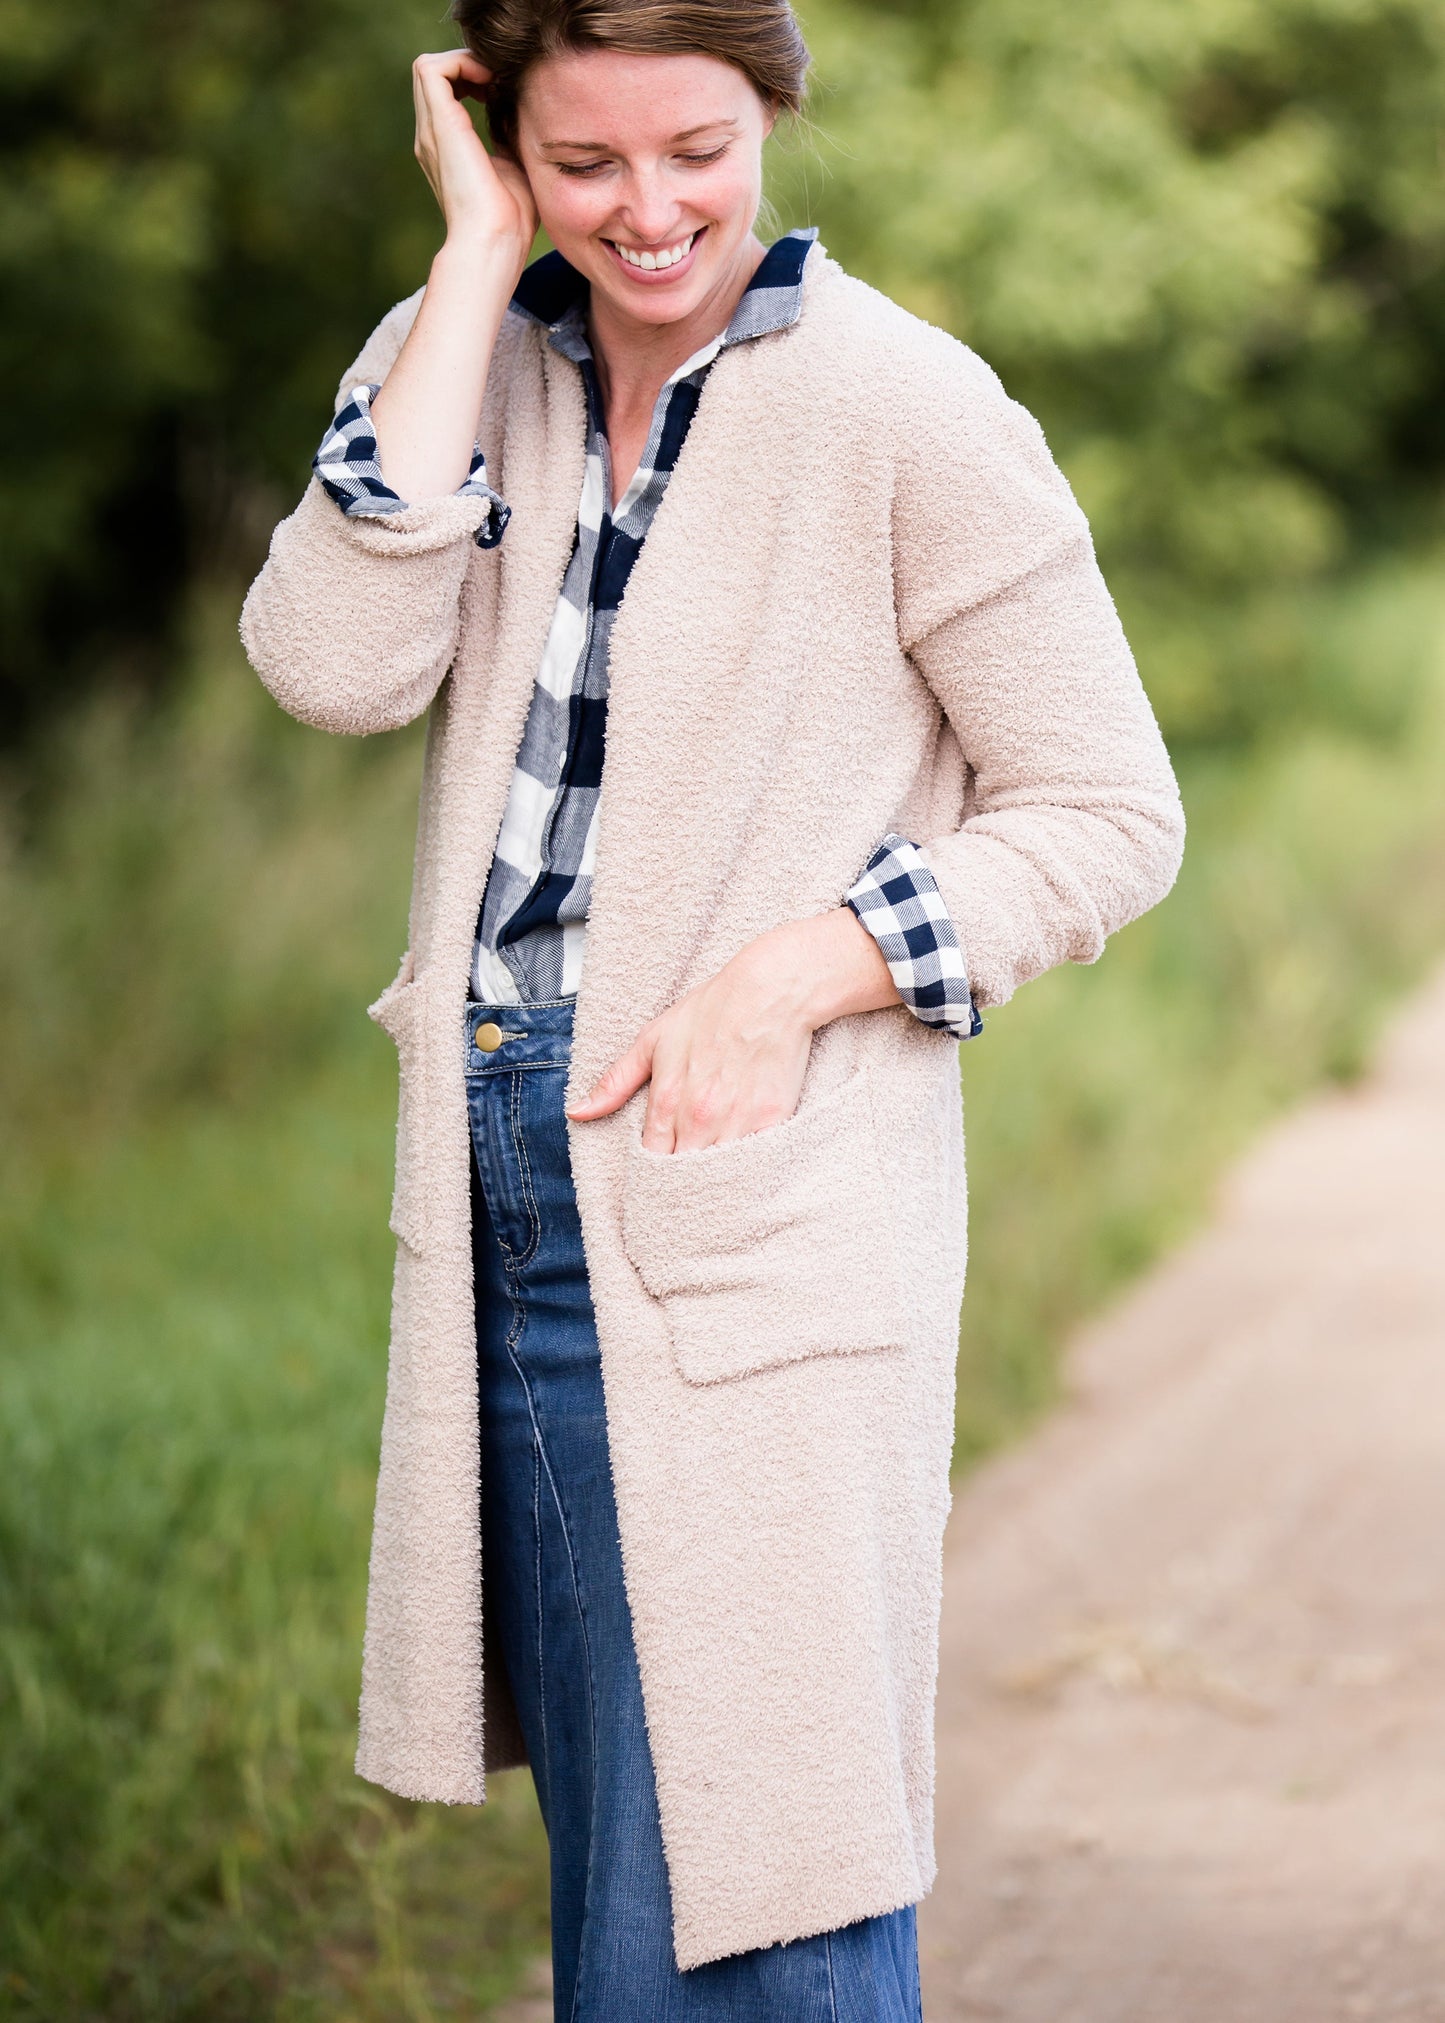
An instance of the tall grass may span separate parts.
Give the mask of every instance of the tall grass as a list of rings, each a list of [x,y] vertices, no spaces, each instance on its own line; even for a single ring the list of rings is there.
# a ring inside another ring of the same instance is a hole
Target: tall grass
[[[419,748],[414,734],[360,746],[303,733],[275,714],[238,659],[228,607],[197,610],[193,681],[163,722],[104,708],[66,730],[10,811],[0,879],[0,933],[11,958],[0,994],[0,1099],[10,1122],[0,1154],[0,1820],[0,2014],[60,2020],[435,2019],[484,2015],[544,1942],[544,1848],[525,1777],[504,1779],[486,1812],[404,1806],[350,1774],[367,1534],[383,1382],[393,1061],[361,1010],[400,953]],[[1023,991],[962,1054],[973,1192],[973,1253],[960,1368],[960,1458],[1015,1432],[1049,1397],[1062,1332],[1199,1215],[1222,1162],[1270,1112],[1321,1077],[1352,1073],[1383,1005],[1445,944],[1445,589],[1419,564],[1380,570],[1325,597],[1313,613],[1308,708],[1268,750],[1194,757],[1184,773],[1192,836],[1179,891],[1089,969],[1058,972]]]
[[[51,2019],[182,2019],[474,2017],[542,1944],[540,1839],[528,1790],[516,1780],[486,1817],[397,1804],[350,1774],[362,1592],[380,1403],[386,1298],[384,1246],[386,1130],[377,1081],[353,1058],[243,1111],[216,1106],[95,1149],[10,1208],[0,1412],[0,1578],[3,1582],[0,1895],[7,2013]],[[98,1044],[104,1044],[104,992],[95,993]]]
[[[394,1062],[362,1010],[400,951],[419,747],[414,737],[370,748],[307,736],[278,716],[238,659],[229,609],[197,612],[196,681],[163,723],[109,705],[71,727],[12,808],[0,927],[13,960],[0,1004],[0,1100],[11,1123],[0,1156],[0,1730],[0,2013],[48,2019],[425,2019],[482,2014],[545,1943],[543,1841],[526,1778],[503,1779],[487,1813],[405,1806],[350,1773],[369,1518],[383,1390],[389,1248],[385,1232]]]

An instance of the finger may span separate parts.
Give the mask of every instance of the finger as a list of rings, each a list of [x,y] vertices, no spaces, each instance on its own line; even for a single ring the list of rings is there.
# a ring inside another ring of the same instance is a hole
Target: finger
[[[701,1150],[730,1134],[727,1129],[728,1105],[716,1085],[703,1080],[677,1105],[672,1120],[673,1150]]]
[[[649,1086],[640,1141],[648,1150],[663,1153],[671,1153],[678,1148],[678,1117],[682,1089],[675,1072],[670,1074],[664,1070],[654,1051],[652,1075]]]
[[[484,102],[489,96],[495,73],[491,69],[469,56],[467,62],[450,75],[453,92],[459,98],[473,98]]]
[[[672,1112],[664,1108],[650,1093],[641,1136],[642,1145],[650,1151],[669,1155],[679,1148]]]
[[[651,1043],[640,1036],[629,1051],[605,1070],[590,1093],[578,1102],[568,1106],[567,1114],[580,1121],[589,1121],[614,1113],[648,1082],[651,1074]]]
[[[413,66],[412,83],[416,131],[416,152],[420,158],[424,147],[434,147],[435,119],[433,107],[420,61]]]
[[[484,98],[492,74],[463,51],[417,58],[413,66],[413,87],[420,121],[424,113],[434,127],[455,120],[463,98]]]
[[[424,53],[416,58],[413,67],[415,73],[448,81],[456,80],[483,85],[491,82],[494,73],[463,47],[447,51]]]

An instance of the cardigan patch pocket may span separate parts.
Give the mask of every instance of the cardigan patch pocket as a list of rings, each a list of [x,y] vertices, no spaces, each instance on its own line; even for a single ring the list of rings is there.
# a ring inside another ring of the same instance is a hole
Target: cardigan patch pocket
[[[423,985],[414,978],[414,957],[408,952],[394,981],[368,1009],[368,1015],[389,1034],[397,1047],[399,1064],[399,1096],[394,1189],[388,1227],[415,1252],[421,1253],[426,1246],[426,1196],[421,1128],[426,1111],[428,1056]]]
[[[623,1202],[623,1243],[648,1292],[665,1309],[677,1369],[692,1384],[707,1386],[813,1357],[906,1347],[910,1338],[909,1311],[894,1239],[894,1210],[879,1161],[870,1077],[865,1069],[780,1124],[703,1150],[657,1154],[631,1139]]]

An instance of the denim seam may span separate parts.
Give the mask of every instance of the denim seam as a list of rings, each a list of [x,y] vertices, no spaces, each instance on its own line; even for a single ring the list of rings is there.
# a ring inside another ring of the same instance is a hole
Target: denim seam
[[[495,1066],[476,1068],[468,1066],[465,1072],[469,1080],[478,1080],[495,1077],[502,1074],[520,1074],[538,1070],[566,1070],[571,1066],[568,1059],[502,1063]]]
[[[540,1213],[537,1209],[530,1165],[521,1123],[521,1081],[514,1077],[510,1093],[509,1118],[515,1150],[518,1156],[524,1202],[531,1236],[524,1251],[513,1258],[513,1268],[519,1272],[535,1256],[541,1237]]]
[[[539,1706],[548,1785],[551,1789],[550,1751],[548,1738],[544,1622],[542,1599],[542,1556],[541,1483],[544,1472],[563,1531],[574,1599],[580,1623],[588,1677],[588,1712],[594,1779],[597,1753],[595,1711],[595,1689],[587,1615],[581,1593],[571,1535],[571,1524],[547,1450],[529,1380],[514,1351],[525,1330],[525,1309],[518,1296],[515,1272],[508,1270],[509,1289],[517,1319],[505,1347],[526,1399],[533,1438],[534,1476],[533,1505]],[[590,1885],[593,1846],[589,1840],[588,1880]]]
[[[497,1011],[509,1016],[518,1016],[533,1011],[568,1008],[575,1006],[576,996],[549,1000],[511,1003],[500,1005],[485,999],[469,997],[466,1002],[468,1012],[485,1011]]]
[[[830,2000],[831,2023],[838,2023],[838,2013],[830,1932],[823,1933],[828,1979],[828,1989]]]
[[[534,1595],[537,1632],[538,1706],[549,1796],[553,1788],[548,1711],[543,1565],[544,1557],[541,1511],[542,1497],[541,1483],[543,1460],[541,1435],[530,1392],[524,1380],[533,1434]],[[514,1354],[511,1359],[520,1376],[520,1367]]]
[[[521,1081],[514,1078],[508,1104],[509,1123],[520,1169],[532,1236],[526,1251],[520,1258],[510,1251],[496,1230],[507,1263],[508,1289],[517,1319],[507,1341],[507,1352],[526,1399],[533,1440],[534,1472],[533,1506],[539,1700],[547,1780],[551,1786],[550,1751],[548,1741],[545,1648],[542,1600],[542,1477],[543,1473],[561,1524],[587,1668],[588,1719],[594,1785],[597,1759],[596,1692],[590,1633],[573,1544],[573,1526],[548,1452],[528,1377],[514,1350],[525,1329],[525,1308],[520,1298],[520,1268],[535,1254],[540,1242],[541,1228],[520,1112]],[[595,1837],[589,1836],[587,1886],[584,1898],[583,1926],[579,1932],[579,1960],[585,1956],[582,1945],[592,1893]],[[574,1988],[572,2013],[575,2017],[580,1976]]]
[[[526,1310],[519,1296],[515,1271],[507,1266],[508,1293],[513,1309],[513,1323],[506,1340],[505,1351],[522,1386],[532,1430],[534,1481],[533,1488],[534,1588],[537,1631],[538,1691],[544,1776],[549,1793],[552,1787],[548,1724],[546,1720],[546,1673],[543,1659],[544,1647],[542,1593],[542,1546],[540,1506],[541,1435],[529,1384],[515,1352],[526,1326]]]
[[[548,1750],[547,1736],[541,1568],[542,1553],[540,1508],[542,1471],[545,1475],[562,1528],[587,1670],[587,1697],[593,1783],[595,1788],[597,1757],[596,1714],[596,1690],[586,1606],[583,1599],[572,1538],[572,1523],[546,1446],[527,1375],[512,1350],[523,1329],[520,1325],[508,1341],[508,1354],[524,1391],[533,1432],[534,1466],[534,1534],[536,1542],[536,1565],[539,1697],[544,1751]],[[596,1834],[589,1834],[587,1873],[582,1924],[579,1928],[579,1964],[585,1957],[585,1932],[593,1901],[592,1884]],[[509,1271],[509,1290],[524,1321],[524,1312],[515,1292],[516,1274]],[[571,2017],[575,2017],[581,1978],[580,1973],[574,1984]],[[550,1789],[550,1755],[548,1751],[547,1775]]]
[[[537,1420],[528,1385],[527,1394],[538,1448],[561,1527],[566,1550],[574,1600],[581,1632],[587,1675],[587,1702],[593,1796],[592,1805],[594,1822],[598,1753],[596,1718],[597,1696],[587,1609],[584,1601],[573,1542],[573,1523]],[[586,1958],[586,1931],[595,1900],[592,1887],[596,1842],[595,1831],[589,1831],[582,1920],[578,1932],[578,1953],[579,1971],[574,1981],[569,2023],[575,2019],[582,1981],[581,1967]]]

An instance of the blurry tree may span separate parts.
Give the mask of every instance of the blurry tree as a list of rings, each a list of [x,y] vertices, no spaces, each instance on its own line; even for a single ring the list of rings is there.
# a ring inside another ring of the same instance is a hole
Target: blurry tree
[[[1168,724],[1178,736],[1239,737],[1291,710],[1289,590],[1347,549],[1430,508],[1445,460],[1445,9],[1435,0],[974,0],[799,0],[819,71],[814,134],[782,143],[773,188],[784,221],[809,214],[847,265],[974,344],[1041,419],[1087,507]],[[0,466],[0,653],[10,725],[42,708],[124,641],[164,645],[180,587],[195,570],[249,563],[266,525],[298,493],[336,375],[380,310],[423,280],[438,221],[410,153],[409,55],[453,39],[440,0],[70,0],[0,0],[0,355],[10,393],[8,452]]]
[[[434,206],[411,156],[410,56],[449,37],[440,5],[411,0],[0,0],[0,372],[8,389],[6,447],[0,467],[0,732],[16,728],[126,648],[144,673],[165,665],[180,588],[192,573],[256,551],[258,527],[288,506],[335,377],[380,308],[418,285],[435,239]]]
[[[1310,705],[1293,691],[1289,588],[1360,540],[1393,534],[1435,507],[1445,453],[1445,10],[1435,0],[975,0],[830,1],[805,8],[819,74],[816,151],[791,150],[784,183],[795,205],[805,193],[842,261],[974,345],[1042,421],[1092,520],[1107,571],[1145,658],[1155,699],[1175,736],[1232,737]]]

